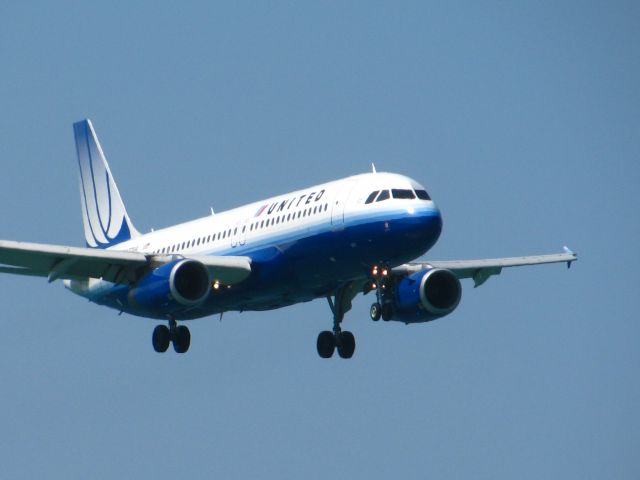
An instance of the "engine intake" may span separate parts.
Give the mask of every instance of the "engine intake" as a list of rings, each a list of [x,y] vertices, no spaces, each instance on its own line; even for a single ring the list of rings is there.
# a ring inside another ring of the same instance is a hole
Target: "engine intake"
[[[194,260],[183,260],[174,266],[171,270],[169,281],[171,292],[175,299],[180,303],[184,305],[188,305],[197,304],[203,301],[209,291],[209,285],[210,281],[208,272],[205,266],[201,263]]]
[[[394,307],[394,318],[408,323],[413,322],[423,322],[433,320],[451,313],[458,305],[461,299],[462,288],[459,280],[452,271],[444,269],[431,269],[415,273],[400,280],[395,288]]]
[[[421,280],[420,289],[420,295],[423,306],[431,313],[441,315],[445,315],[452,312],[457,306],[461,298],[461,285],[459,280],[451,271],[444,269],[433,269],[424,274]]]
[[[201,263],[195,260],[187,259],[182,259],[161,266],[151,271],[136,283],[130,291],[128,298],[130,303],[135,307],[151,308],[155,310],[163,310],[168,313],[200,304],[207,298],[210,290],[210,280],[207,268]]]

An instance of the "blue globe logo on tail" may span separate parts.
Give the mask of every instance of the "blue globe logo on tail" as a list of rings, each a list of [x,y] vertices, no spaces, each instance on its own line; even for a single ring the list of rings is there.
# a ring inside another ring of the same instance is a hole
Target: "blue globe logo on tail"
[[[80,189],[82,210],[85,238],[87,246],[97,248],[107,248],[130,239],[139,234],[133,226],[130,220],[104,154],[90,120],[87,119],[74,124],[74,132],[79,170]]]

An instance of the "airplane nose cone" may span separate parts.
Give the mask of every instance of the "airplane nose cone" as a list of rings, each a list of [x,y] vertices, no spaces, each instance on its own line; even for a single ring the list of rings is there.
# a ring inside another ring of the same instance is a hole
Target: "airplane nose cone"
[[[437,206],[436,207],[434,203],[434,210],[431,216],[432,229],[434,233],[435,238],[434,243],[440,235],[442,228],[443,222],[441,213]]]
[[[434,204],[432,208],[420,215],[420,222],[419,235],[422,246],[428,250],[436,243],[441,233],[443,223],[441,213],[437,206]]]
[[[423,205],[417,205],[406,210],[408,214],[404,222],[405,226],[403,234],[403,245],[407,250],[411,250],[412,254],[416,257],[425,253],[437,242],[442,230],[442,219],[440,211],[435,205],[431,205],[427,208]]]

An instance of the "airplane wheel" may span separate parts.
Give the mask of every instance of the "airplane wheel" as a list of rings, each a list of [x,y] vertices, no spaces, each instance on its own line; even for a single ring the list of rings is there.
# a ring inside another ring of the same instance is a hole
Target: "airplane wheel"
[[[170,332],[168,327],[164,325],[159,325],[154,328],[152,338],[152,342],[154,350],[159,353],[166,352],[167,348],[168,349],[171,338]]]
[[[393,315],[393,307],[391,303],[386,303],[382,305],[381,314],[381,316],[384,321],[388,321],[392,319]]]
[[[381,303],[376,302],[371,305],[370,312],[370,317],[373,321],[377,321],[380,319],[382,312],[382,308],[380,304]]]
[[[349,331],[344,331],[339,334],[340,338],[338,344],[338,352],[341,358],[348,359],[352,357],[354,353],[355,349],[355,339],[353,334]]]
[[[323,331],[318,335],[317,342],[317,350],[320,357],[325,358],[329,358],[333,355],[336,345],[336,341],[334,333],[330,331]]]
[[[174,331],[173,346],[176,353],[184,353],[188,351],[190,344],[190,338],[191,338],[189,329],[185,326],[177,326]]]

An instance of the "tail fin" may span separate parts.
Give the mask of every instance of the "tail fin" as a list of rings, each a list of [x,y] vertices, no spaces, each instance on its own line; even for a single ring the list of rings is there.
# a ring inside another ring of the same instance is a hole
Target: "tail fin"
[[[81,203],[86,244],[90,247],[99,248],[106,248],[130,239],[139,235],[130,220],[112,174],[90,120],[87,119],[73,124],[80,174],[80,183]]]

